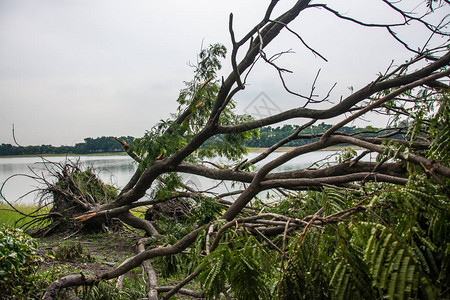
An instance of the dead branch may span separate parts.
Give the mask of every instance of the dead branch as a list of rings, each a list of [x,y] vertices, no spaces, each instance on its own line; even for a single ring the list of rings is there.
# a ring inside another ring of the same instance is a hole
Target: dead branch
[[[157,279],[156,273],[150,261],[151,260],[147,260],[142,263],[143,271],[147,274],[149,285],[148,299],[151,300],[158,300]],[[140,239],[137,243],[136,251],[138,255],[139,254],[145,251],[145,244],[150,240],[147,238],[143,238],[145,239]]]

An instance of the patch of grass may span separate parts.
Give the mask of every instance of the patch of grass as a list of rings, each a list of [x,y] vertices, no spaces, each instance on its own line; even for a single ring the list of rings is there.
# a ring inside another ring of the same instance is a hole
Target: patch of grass
[[[85,248],[88,248],[92,256],[96,258],[97,261],[117,262],[121,262],[129,256],[134,255],[134,245],[137,238],[129,235],[124,235],[120,233],[99,233],[97,234],[92,234],[84,235],[81,242]],[[115,251],[111,251],[112,248]]]
[[[143,206],[135,208],[131,210],[130,210],[132,214],[136,216],[137,217],[144,219],[145,218],[145,214],[147,210],[152,206],[150,205],[148,206]]]
[[[5,203],[0,203],[0,225],[7,225],[15,227],[19,227],[25,224],[33,219],[32,217],[28,217],[22,218],[25,216],[18,212],[13,210],[10,206]],[[28,215],[34,213],[39,207],[35,205],[16,205],[15,207],[21,212]],[[43,208],[39,213],[41,214],[46,213],[51,209],[49,208]],[[21,220],[19,219],[24,218]]]
[[[117,290],[114,285],[109,282],[104,281],[100,281],[97,285],[86,287],[79,289],[77,295],[83,299],[88,300],[95,300],[99,299],[106,300],[126,300],[137,299],[145,297],[146,293],[145,288],[146,284],[140,277],[136,277],[136,279],[131,280],[127,278],[124,282],[124,288],[121,290]],[[131,286],[132,288],[127,287]]]
[[[68,242],[64,242],[60,244],[58,248],[55,252],[55,258],[61,261],[70,261],[89,262],[93,262],[94,260],[91,256],[90,252],[83,248],[80,242],[79,241],[75,243],[70,241]]]

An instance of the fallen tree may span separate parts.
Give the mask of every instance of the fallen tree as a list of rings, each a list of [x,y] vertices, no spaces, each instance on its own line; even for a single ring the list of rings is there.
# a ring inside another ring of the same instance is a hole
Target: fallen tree
[[[71,160],[66,158],[64,162],[53,162],[41,157],[45,172],[39,172],[30,167],[31,174],[15,174],[6,179],[0,189],[1,196],[14,211],[19,213],[23,216],[17,220],[17,224],[22,223],[21,228],[28,231],[32,236],[43,237],[57,233],[69,233],[73,235],[77,233],[95,233],[112,231],[121,228],[122,224],[118,218],[108,218],[101,220],[92,220],[84,222],[84,214],[90,211],[93,206],[100,205],[111,201],[118,196],[118,190],[113,186],[103,182],[91,167],[85,168],[79,160]],[[9,180],[17,176],[22,176],[33,179],[37,184],[36,189],[27,193],[23,197],[34,192],[37,196],[38,201],[37,209],[29,214],[23,213],[16,208],[14,204],[6,199],[2,193]]]
[[[230,14],[229,29],[232,45],[230,60],[232,71],[226,78],[217,78],[224,57],[227,49],[217,43],[201,50],[192,81],[186,83],[178,98],[179,108],[174,118],[160,123],[131,145],[121,144],[140,167],[114,200],[104,203],[89,203],[86,210],[72,218],[76,221],[104,223],[107,218],[114,217],[161,240],[162,246],[140,244],[139,252],[112,271],[96,276],[79,274],[65,276],[52,283],[43,299],[54,299],[62,288],[92,284],[117,277],[150,260],[168,256],[174,257],[188,251],[192,264],[185,268],[186,278],[173,287],[158,287],[149,264],[149,299],[167,299],[194,279],[200,280],[202,291],[190,295],[212,298],[221,295],[242,299],[279,299],[349,298],[374,299],[388,295],[392,298],[414,297],[431,299],[448,296],[449,236],[449,116],[450,107],[448,82],[450,57],[446,16],[431,22],[429,17],[448,8],[449,1],[423,1],[423,14],[412,13],[406,1],[380,1],[400,17],[402,21],[390,23],[368,23],[333,9],[331,5],[301,0],[277,16],[273,15],[279,1],[271,1],[261,21],[240,39],[234,34],[234,15]],[[268,47],[282,31],[288,32],[319,59],[325,58],[290,27],[293,22],[314,9],[333,14],[338,18],[374,30],[385,30],[397,41],[411,52],[412,58],[398,65],[394,64],[365,86],[329,105],[329,93],[321,99],[313,97],[315,86],[309,91],[297,92],[288,86],[284,76],[290,71],[276,61],[287,52],[269,54]],[[236,115],[234,97],[246,87],[254,65],[262,61],[273,67],[287,93],[296,95],[301,103],[298,107],[257,120],[248,115]],[[170,234],[157,229],[149,222],[130,213],[131,208],[182,198],[192,200],[195,220],[185,225],[188,232],[167,244],[163,241]],[[246,149],[242,142],[258,134],[258,128],[289,121],[303,124],[291,135],[275,143],[263,153],[250,161],[243,159]],[[340,145],[354,145],[364,150],[360,153],[344,151],[336,164],[327,163],[309,168],[280,172],[275,169],[304,154]],[[370,113],[391,116],[391,124],[382,130],[384,135],[371,136],[363,132],[349,135],[338,129]],[[236,182],[234,188],[225,194],[189,186],[178,173],[192,174],[222,181]],[[418,25],[429,31],[429,38],[418,51],[395,31],[408,25]],[[340,120],[321,135],[304,135],[301,131],[318,121],[336,118]],[[294,148],[275,158],[271,153],[293,140],[314,138],[314,142]],[[268,204],[258,198],[259,192],[274,190],[279,195]],[[217,156],[226,157],[227,165],[204,162]],[[364,160],[371,152],[377,155],[376,161]],[[441,38],[441,44],[433,43],[435,37]],[[215,136],[215,142],[205,143]]]
[[[99,222],[95,220],[84,222],[80,219],[74,218],[74,216],[82,216],[91,209],[92,206],[103,204],[113,200],[118,194],[117,189],[110,185],[105,184],[94,172],[91,168],[84,169],[79,161],[73,161],[67,160],[63,163],[53,163],[44,161],[44,163],[52,178],[46,178],[43,174],[35,180],[45,183],[45,187],[41,189],[41,202],[50,207],[48,214],[44,214],[40,217],[36,217],[24,226],[29,227],[37,222],[41,222],[45,226],[37,226],[38,230],[32,234],[35,236],[44,236],[58,232],[106,232],[121,225],[118,219],[108,218]]]

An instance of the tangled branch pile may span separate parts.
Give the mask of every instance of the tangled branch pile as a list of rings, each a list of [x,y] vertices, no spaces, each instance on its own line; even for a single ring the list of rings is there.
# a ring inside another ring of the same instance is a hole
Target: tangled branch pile
[[[31,221],[32,223],[40,222],[40,225],[34,235],[39,236],[43,236],[58,232],[98,232],[107,231],[120,225],[120,220],[112,218],[106,218],[101,221],[84,217],[78,218],[99,205],[104,204],[109,202],[117,196],[118,192],[116,188],[103,182],[94,172],[91,168],[83,169],[79,161],[73,162],[69,160],[63,163],[44,162],[52,180],[46,179],[43,174],[39,179],[47,185],[41,191],[41,203],[45,203],[45,206],[51,207],[47,214],[43,214]]]

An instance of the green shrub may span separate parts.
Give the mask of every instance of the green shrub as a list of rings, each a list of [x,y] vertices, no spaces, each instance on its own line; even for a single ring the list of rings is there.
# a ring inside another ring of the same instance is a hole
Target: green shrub
[[[0,225],[0,290],[3,291],[2,297],[14,299],[15,297],[22,298],[20,295],[26,295],[31,288],[32,290],[33,280],[29,277],[34,275],[42,259],[36,254],[37,244],[36,240],[32,238],[21,230],[4,225]]]
[[[60,244],[58,248],[55,252],[55,258],[61,261],[70,261],[89,262],[93,262],[94,260],[91,256],[89,252],[85,254],[86,251],[85,251],[80,242],[64,242]]]

